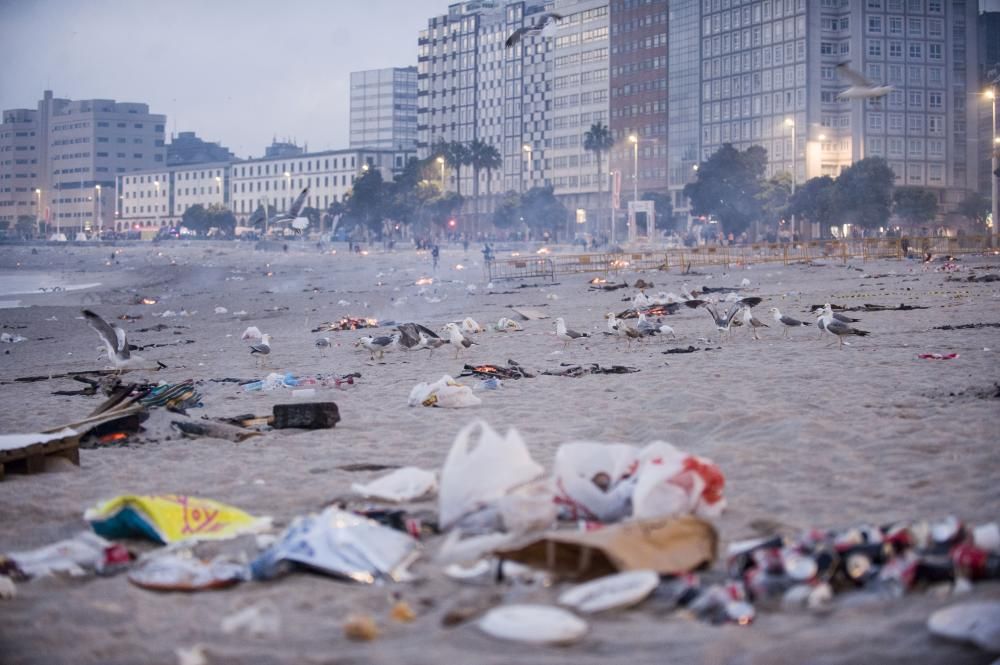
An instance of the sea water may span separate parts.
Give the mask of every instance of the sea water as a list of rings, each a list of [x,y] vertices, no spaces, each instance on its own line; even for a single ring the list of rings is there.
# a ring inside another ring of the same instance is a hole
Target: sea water
[[[15,273],[0,273],[0,296],[6,296],[22,294],[35,294],[53,291],[75,291],[94,287],[100,285],[100,282],[90,283],[76,283],[70,275],[56,272],[26,271],[20,271]]]

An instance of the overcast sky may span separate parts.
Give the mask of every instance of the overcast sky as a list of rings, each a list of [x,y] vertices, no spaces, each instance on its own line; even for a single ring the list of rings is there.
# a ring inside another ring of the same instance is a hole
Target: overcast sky
[[[260,156],[273,136],[293,138],[313,150],[348,147],[350,72],[359,70],[416,65],[417,35],[431,16],[445,14],[450,0],[173,0],[154,2],[147,0],[0,0],[0,108],[35,108],[45,89],[51,89],[56,96],[77,99],[101,98],[148,103],[152,112],[167,114],[167,132],[194,131],[205,140],[222,142],[240,157]]]

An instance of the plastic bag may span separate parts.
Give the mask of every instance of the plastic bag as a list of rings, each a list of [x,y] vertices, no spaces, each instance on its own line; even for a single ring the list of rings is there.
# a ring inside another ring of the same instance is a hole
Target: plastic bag
[[[509,533],[523,533],[547,529],[557,521],[559,514],[559,506],[556,502],[552,481],[546,479],[518,487],[498,500],[497,508],[504,530]]]
[[[8,553],[6,556],[14,562],[19,570],[29,577],[41,577],[59,573],[74,576],[81,576],[92,570],[100,571],[104,563],[106,550],[113,544],[94,533],[84,531],[72,538],[60,541],[34,550]]]
[[[414,500],[430,496],[437,490],[437,478],[435,473],[414,467],[405,467],[396,470],[369,483],[365,484],[352,483],[352,490],[366,498],[371,498],[394,502],[401,502]]]
[[[645,447],[640,454],[637,480],[632,496],[633,517],[640,519],[689,514],[711,519],[719,517],[726,505],[722,492],[725,482],[722,472],[711,460],[682,452],[666,442],[654,442]]]
[[[107,538],[116,538],[144,536],[156,542],[166,544],[186,540],[219,540],[228,539],[246,533],[256,533],[270,528],[271,518],[258,518],[231,506],[207,499],[180,495],[141,496],[136,495],[123,495],[99,504],[87,510],[84,516],[97,534]]]
[[[128,574],[129,581],[137,586],[150,590],[163,591],[192,591],[227,588],[249,578],[249,571],[246,565],[230,561],[222,557],[218,557],[210,561],[204,561],[194,557],[189,553],[177,553],[171,552],[142,559]]]
[[[503,437],[482,420],[475,420],[458,432],[442,469],[439,497],[439,525],[442,530],[449,528],[464,516],[495,502],[514,488],[532,481],[544,473],[544,468],[534,461],[518,432],[511,428]]]
[[[254,579],[272,579],[291,568],[286,563],[300,564],[319,571],[364,583],[373,583],[379,579],[399,581],[406,576],[406,568],[419,554],[417,542],[408,535],[361,516],[330,507],[318,515],[308,515],[296,519],[276,542],[251,563],[251,571]]]
[[[411,391],[408,401],[410,407],[420,404],[424,406],[436,406],[444,408],[458,408],[479,405],[482,400],[472,393],[472,389],[455,381],[452,377],[445,375],[435,383],[419,383]]]
[[[554,473],[556,478],[558,495],[556,500],[562,507],[562,516],[566,519],[587,519],[613,523],[631,514],[631,501],[636,472],[639,466],[639,452],[636,447],[626,444],[607,444],[584,442],[576,442],[561,445],[556,453]]]

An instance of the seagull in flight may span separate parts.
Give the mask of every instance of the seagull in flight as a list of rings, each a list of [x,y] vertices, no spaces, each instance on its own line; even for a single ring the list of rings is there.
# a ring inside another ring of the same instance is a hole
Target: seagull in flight
[[[567,328],[563,318],[559,317],[554,322],[556,329],[556,336],[560,339],[564,341],[564,347],[568,346],[569,343],[576,340],[589,337],[589,333],[583,333]]]
[[[450,343],[456,347],[456,359],[462,349],[466,349],[477,343],[473,341],[463,333],[458,324],[452,322],[445,325],[445,330],[448,334]]]
[[[884,97],[892,91],[894,87],[887,85],[879,85],[872,82],[860,73],[850,68],[846,62],[837,65],[836,69],[841,77],[848,80],[852,85],[837,95],[838,99],[846,100],[876,98]]]
[[[142,366],[148,366],[148,362],[140,356],[131,354],[125,331],[120,327],[110,324],[91,310],[83,309],[82,313],[88,324],[99,336],[104,343],[109,360],[116,370],[131,369],[136,369]]]
[[[510,48],[518,44],[525,35],[530,34],[539,34],[544,37],[549,37],[553,36],[555,32],[556,22],[563,18],[561,14],[550,12],[538,14],[534,24],[518,28],[509,36],[505,42],[505,47]]]
[[[732,303],[724,315],[720,315],[714,304],[706,300],[692,299],[685,301],[685,305],[690,308],[695,308],[702,307],[708,312],[714,321],[721,338],[723,334],[729,332],[734,318],[741,308],[751,308],[761,303],[762,299],[758,297],[747,297]]]
[[[802,321],[788,316],[782,315],[780,311],[777,307],[771,307],[769,310],[775,322],[783,325],[783,336],[788,337],[788,329],[794,327],[802,327],[812,325],[811,323]]]

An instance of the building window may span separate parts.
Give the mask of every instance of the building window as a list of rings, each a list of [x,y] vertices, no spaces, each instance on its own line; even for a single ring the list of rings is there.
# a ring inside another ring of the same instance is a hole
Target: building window
[[[928,59],[938,61],[942,60],[943,56],[943,51],[942,44],[938,43],[932,43],[928,45]]]
[[[882,57],[882,40],[868,40],[867,45],[867,53],[869,57]]]
[[[878,15],[873,15],[868,17],[868,32],[874,34],[881,34],[883,26],[882,21],[882,17]]]
[[[909,59],[914,60],[918,60],[922,59],[923,55],[922,44],[918,43],[910,43],[909,46]]]
[[[903,49],[902,42],[898,41],[889,41],[888,46],[888,54],[889,58],[893,58],[902,59],[903,55]]]
[[[888,34],[893,35],[902,35],[903,31],[903,18],[899,16],[890,16],[888,19]]]

